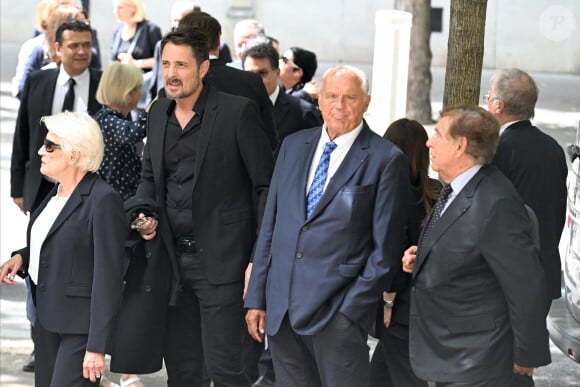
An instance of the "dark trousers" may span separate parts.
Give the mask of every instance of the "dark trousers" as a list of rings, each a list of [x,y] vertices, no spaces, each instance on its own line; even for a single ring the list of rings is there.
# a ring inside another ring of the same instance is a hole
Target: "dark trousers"
[[[99,383],[91,383],[89,379],[83,378],[83,362],[86,350],[88,335],[59,334],[47,331],[41,324],[37,317],[34,330],[36,347],[35,348],[35,387],[81,387],[98,386]]]
[[[199,256],[193,253],[182,252],[178,254],[183,283],[183,287],[178,305],[169,308],[164,359],[167,371],[169,387],[197,387],[202,385],[203,365],[205,361],[208,375],[216,387],[246,387],[251,384],[243,372],[242,357],[242,338],[245,333],[242,298],[243,281],[221,285],[210,284],[206,278],[204,268]]]
[[[370,387],[428,387],[428,383],[417,378],[411,367],[409,355],[409,341],[390,334],[384,334],[382,339],[378,343],[376,347],[371,360],[370,383]]]
[[[276,381],[273,363],[271,353],[269,347],[263,349],[263,351],[260,356],[258,364],[258,368],[259,376],[265,377],[267,379],[271,381]]]
[[[438,382],[434,385],[437,387],[511,387],[510,380],[510,376],[505,377],[493,379],[477,382],[469,382],[461,383],[457,382],[445,383]]]
[[[321,386],[330,387],[364,387],[369,385],[369,348],[367,344],[367,334],[359,325],[354,323],[341,313],[337,313],[322,331],[310,336],[298,335],[291,327],[288,316],[285,317],[277,334],[268,338],[275,369],[277,387],[317,387]]]

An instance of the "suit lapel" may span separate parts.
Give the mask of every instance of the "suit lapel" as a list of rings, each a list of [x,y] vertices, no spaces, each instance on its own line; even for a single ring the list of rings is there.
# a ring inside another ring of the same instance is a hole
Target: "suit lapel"
[[[195,190],[197,180],[200,174],[201,167],[204,161],[217,117],[217,105],[216,94],[213,89],[204,83],[204,87],[209,87],[206,106],[204,111],[200,129],[199,142],[197,150],[198,153],[194,169],[193,186],[193,190]]]
[[[362,131],[355,140],[338,169],[330,180],[324,192],[312,214],[313,218],[332,200],[339,190],[343,187],[356,171],[365,161],[368,156],[368,149],[370,146],[370,130],[364,122]]]
[[[285,97],[284,99],[285,93],[284,91],[280,89],[279,92],[278,97],[274,106],[274,112],[276,120],[276,123],[282,122],[288,113],[289,109],[288,108],[288,101]]]
[[[78,207],[82,205],[84,199],[90,192],[97,177],[96,174],[88,173],[85,176],[74,190],[67,202],[55,220],[48,233],[45,240],[48,240],[52,234],[56,232]]]
[[[165,137],[169,106],[174,102],[166,98],[160,98],[151,108],[151,112],[148,117],[147,144],[151,160],[151,165],[155,179],[157,193],[165,192],[164,181],[164,169]],[[165,196],[159,196],[160,198]]]
[[[422,267],[428,256],[430,251],[434,245],[446,232],[450,227],[468,211],[472,204],[474,194],[479,182],[489,174],[489,166],[483,166],[477,173],[458,194],[445,211],[427,238],[423,240],[421,234],[415,265],[415,269],[412,276],[415,277]],[[430,213],[427,222],[431,219],[432,213]]]
[[[48,115],[52,115],[52,106],[54,101],[54,97],[59,71],[59,69],[51,69],[43,71],[51,71],[50,76],[47,76],[47,81],[40,84],[41,88],[40,90],[36,90],[30,95],[35,95],[39,98],[40,106],[45,107],[40,116]],[[43,140],[46,132],[41,135]]]
[[[305,222],[306,218],[306,188],[311,165],[320,137],[322,128],[313,131],[304,141],[304,146],[299,149],[300,153],[296,155],[297,164],[293,163],[290,167],[298,171],[296,184],[291,184],[290,187],[296,191],[294,196],[297,201],[296,208],[299,208]]]
[[[90,74],[89,95],[88,102],[87,113],[92,116],[100,109],[101,105],[96,99],[96,93],[101,76],[101,72],[97,70],[90,69]]]

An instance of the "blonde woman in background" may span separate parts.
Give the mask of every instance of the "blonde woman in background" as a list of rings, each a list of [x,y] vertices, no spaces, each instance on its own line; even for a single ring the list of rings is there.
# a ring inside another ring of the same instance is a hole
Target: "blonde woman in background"
[[[118,62],[112,62],[105,68],[97,90],[96,99],[104,106],[93,116],[102,129],[105,145],[104,159],[99,170],[101,177],[120,193],[124,200],[134,195],[135,191],[140,179],[141,169],[141,160],[136,148],[145,136],[147,116],[145,112],[139,112],[135,121],[129,120],[129,114],[136,106],[142,94],[143,74],[136,67]]]
[[[129,64],[139,68],[144,72],[150,71],[154,63],[154,51],[156,43],[161,39],[162,35],[160,27],[146,19],[144,6],[142,0],[113,0],[114,12],[117,18],[120,23],[113,32],[111,48],[111,60]]]

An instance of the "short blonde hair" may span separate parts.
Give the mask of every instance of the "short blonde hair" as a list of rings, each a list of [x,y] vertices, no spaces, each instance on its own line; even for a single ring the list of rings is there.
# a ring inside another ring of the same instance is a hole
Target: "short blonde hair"
[[[141,88],[143,84],[143,72],[137,67],[119,62],[111,62],[105,69],[101,77],[96,94],[97,101],[103,105],[114,105],[122,107],[127,107],[130,103],[130,93],[137,88]]]
[[[69,152],[78,151],[80,155],[79,161],[77,165],[78,169],[83,171],[96,172],[99,168],[103,158],[104,152],[104,142],[100,126],[90,115],[84,112],[72,112],[66,111],[49,116],[44,116],[41,120],[48,130],[59,136],[62,142],[63,150]]]
[[[113,0],[114,5],[115,4],[125,4],[134,6],[135,8],[136,9],[131,21],[134,22],[138,23],[143,21],[146,17],[145,8],[143,3],[142,0]]]

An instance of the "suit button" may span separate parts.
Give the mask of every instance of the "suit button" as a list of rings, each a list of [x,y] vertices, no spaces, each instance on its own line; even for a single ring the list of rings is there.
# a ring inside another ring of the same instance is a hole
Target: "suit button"
[[[303,226],[301,229],[302,232],[306,232],[308,230],[308,226]]]
[[[303,254],[301,252],[297,252],[296,257],[297,259],[301,259],[303,258]]]
[[[146,256],[146,258],[151,258],[152,254],[150,251],[147,251]]]
[[[41,261],[40,265],[43,269],[44,268],[48,267],[48,265],[46,261]]]
[[[146,287],[145,285],[145,291],[147,292],[151,292],[151,286],[147,285]]]

